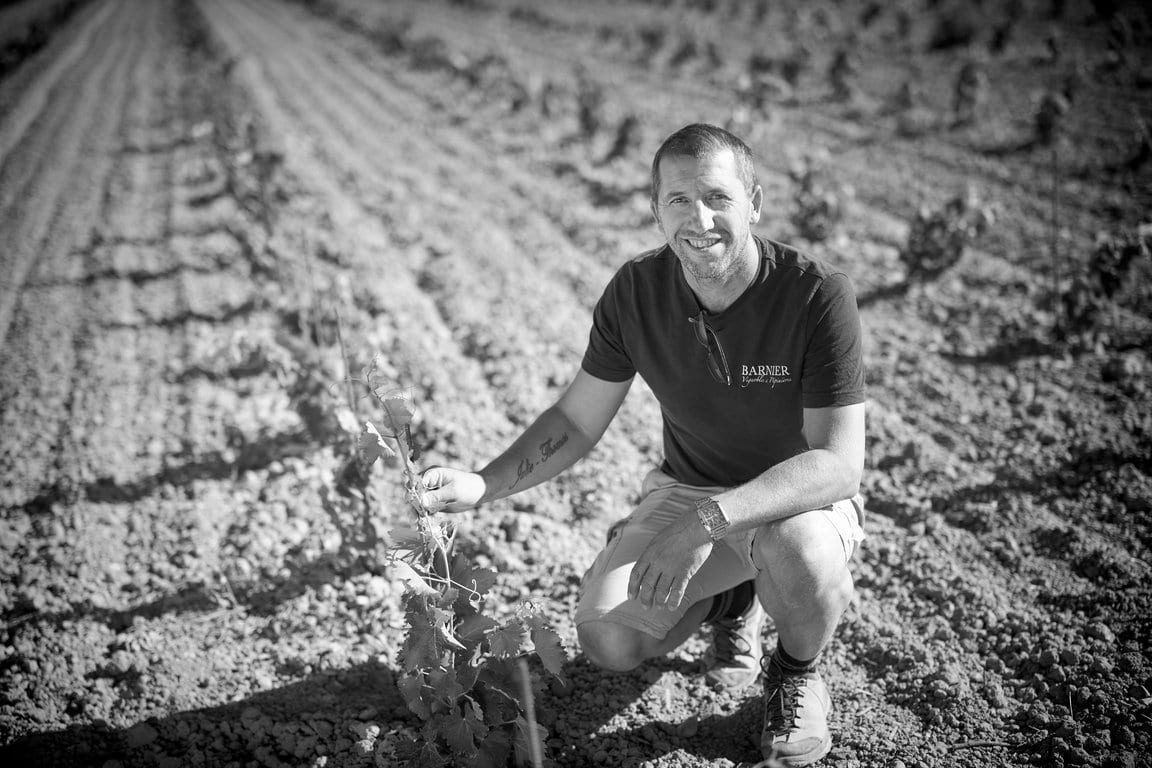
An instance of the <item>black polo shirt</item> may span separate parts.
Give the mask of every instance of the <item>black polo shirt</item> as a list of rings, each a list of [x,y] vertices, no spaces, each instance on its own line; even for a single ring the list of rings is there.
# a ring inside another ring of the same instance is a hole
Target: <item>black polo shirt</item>
[[[705,314],[725,353],[732,378],[731,387],[715,381],[708,370],[706,348],[697,341],[689,319],[701,310],[673,251],[667,246],[644,254],[619,268],[594,309],[590,340],[581,366],[590,374],[609,381],[624,381],[639,373],[653,391],[663,410],[664,471],[679,481],[694,485],[738,485],[808,448],[802,433],[803,409],[847,405],[863,402],[865,396],[860,321],[854,292],[847,276],[791,247],[756,237],[761,256],[760,272],[743,294],[723,312]]]

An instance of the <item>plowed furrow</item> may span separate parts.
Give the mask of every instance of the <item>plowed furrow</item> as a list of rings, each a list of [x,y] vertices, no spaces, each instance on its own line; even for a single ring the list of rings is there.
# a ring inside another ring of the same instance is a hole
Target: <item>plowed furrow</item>
[[[52,96],[60,93],[55,84],[86,54],[110,16],[114,14],[118,4],[110,2],[104,4],[93,3],[57,34],[41,55],[49,64],[34,75],[29,67],[21,75],[5,79],[0,85],[0,114],[4,118],[0,125],[0,157],[8,158],[12,149],[24,136],[30,125],[49,104]]]
[[[92,217],[83,215],[99,202],[99,190],[110,162],[105,147],[111,140],[106,132],[115,112],[104,84],[121,82],[129,76],[126,65],[131,49],[118,48],[82,47],[79,60],[52,88],[79,94],[79,102],[59,97],[50,99],[12,143],[0,172],[0,235],[6,246],[0,254],[0,269],[7,277],[0,287],[0,347],[4,343],[19,289],[32,271],[35,259],[43,260],[66,249],[81,248],[89,233],[84,226]],[[119,37],[126,23],[122,14],[109,16],[99,34]]]
[[[86,50],[92,61],[78,65],[68,86],[81,94],[78,102],[56,99],[42,117],[45,134],[52,136],[55,162],[44,165],[4,214],[4,241],[10,244],[12,279],[0,299],[0,334],[8,361],[3,374],[3,419],[7,428],[2,460],[10,486],[5,489],[5,502],[19,504],[67,479],[67,460],[58,450],[68,439],[73,398],[82,381],[79,356],[90,342],[93,323],[77,269],[88,263],[90,224],[99,217],[113,163],[114,136],[121,123],[127,94],[125,88],[145,43],[136,33],[143,14],[115,14],[104,33],[124,44]],[[7,330],[13,310],[18,314],[17,333],[8,337]],[[22,145],[16,151],[46,152],[50,150]],[[15,294],[27,274],[31,278],[23,293]],[[19,426],[39,423],[39,431]],[[29,140],[39,141],[39,130]]]

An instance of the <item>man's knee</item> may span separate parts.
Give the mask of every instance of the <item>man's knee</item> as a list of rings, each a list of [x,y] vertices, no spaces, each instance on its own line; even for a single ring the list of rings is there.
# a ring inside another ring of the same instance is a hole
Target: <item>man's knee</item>
[[[791,576],[806,581],[811,579],[840,582],[846,569],[842,543],[836,529],[820,509],[779,520],[762,527],[756,534],[752,550],[752,561],[760,572],[768,572],[776,579],[790,580]]]
[[[590,662],[603,669],[621,672],[626,672],[635,668],[645,659],[644,650],[643,633],[623,625],[605,621],[589,621],[577,626],[578,638],[583,652]]]

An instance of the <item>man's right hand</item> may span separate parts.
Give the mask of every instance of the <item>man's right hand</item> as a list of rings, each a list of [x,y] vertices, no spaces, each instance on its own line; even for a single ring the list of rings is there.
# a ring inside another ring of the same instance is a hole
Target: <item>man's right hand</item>
[[[426,490],[421,497],[421,501],[425,508],[431,511],[460,512],[474,507],[479,503],[487,489],[487,485],[482,476],[476,473],[441,467],[430,467],[422,472],[421,479]]]

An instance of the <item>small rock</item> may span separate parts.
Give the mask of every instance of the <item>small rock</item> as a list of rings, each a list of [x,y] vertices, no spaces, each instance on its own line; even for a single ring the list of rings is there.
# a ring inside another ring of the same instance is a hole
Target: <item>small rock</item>
[[[1101,622],[1092,622],[1086,629],[1086,634],[1090,637],[1098,639],[1106,643],[1113,643],[1115,640],[1115,636],[1109,626]]]
[[[367,722],[358,722],[350,725],[350,730],[356,735],[359,740],[375,740],[380,734],[380,726],[375,723]]]
[[[147,723],[140,723],[125,731],[125,741],[128,747],[132,749],[140,748],[148,745],[154,742],[159,736],[158,731]]]
[[[997,709],[1005,709],[1010,705],[1001,685],[994,682],[987,685],[986,692],[986,698],[991,707]]]
[[[1111,740],[1114,745],[1121,746],[1131,746],[1135,744],[1135,737],[1133,731],[1126,726],[1120,726],[1112,730],[1111,736]]]
[[[1118,668],[1123,672],[1129,674],[1140,674],[1144,666],[1144,661],[1142,655],[1136,652],[1128,652],[1121,655],[1117,662]]]
[[[1091,759],[1089,755],[1085,749],[1081,747],[1074,747],[1065,754],[1065,762],[1069,765],[1086,765]]]

